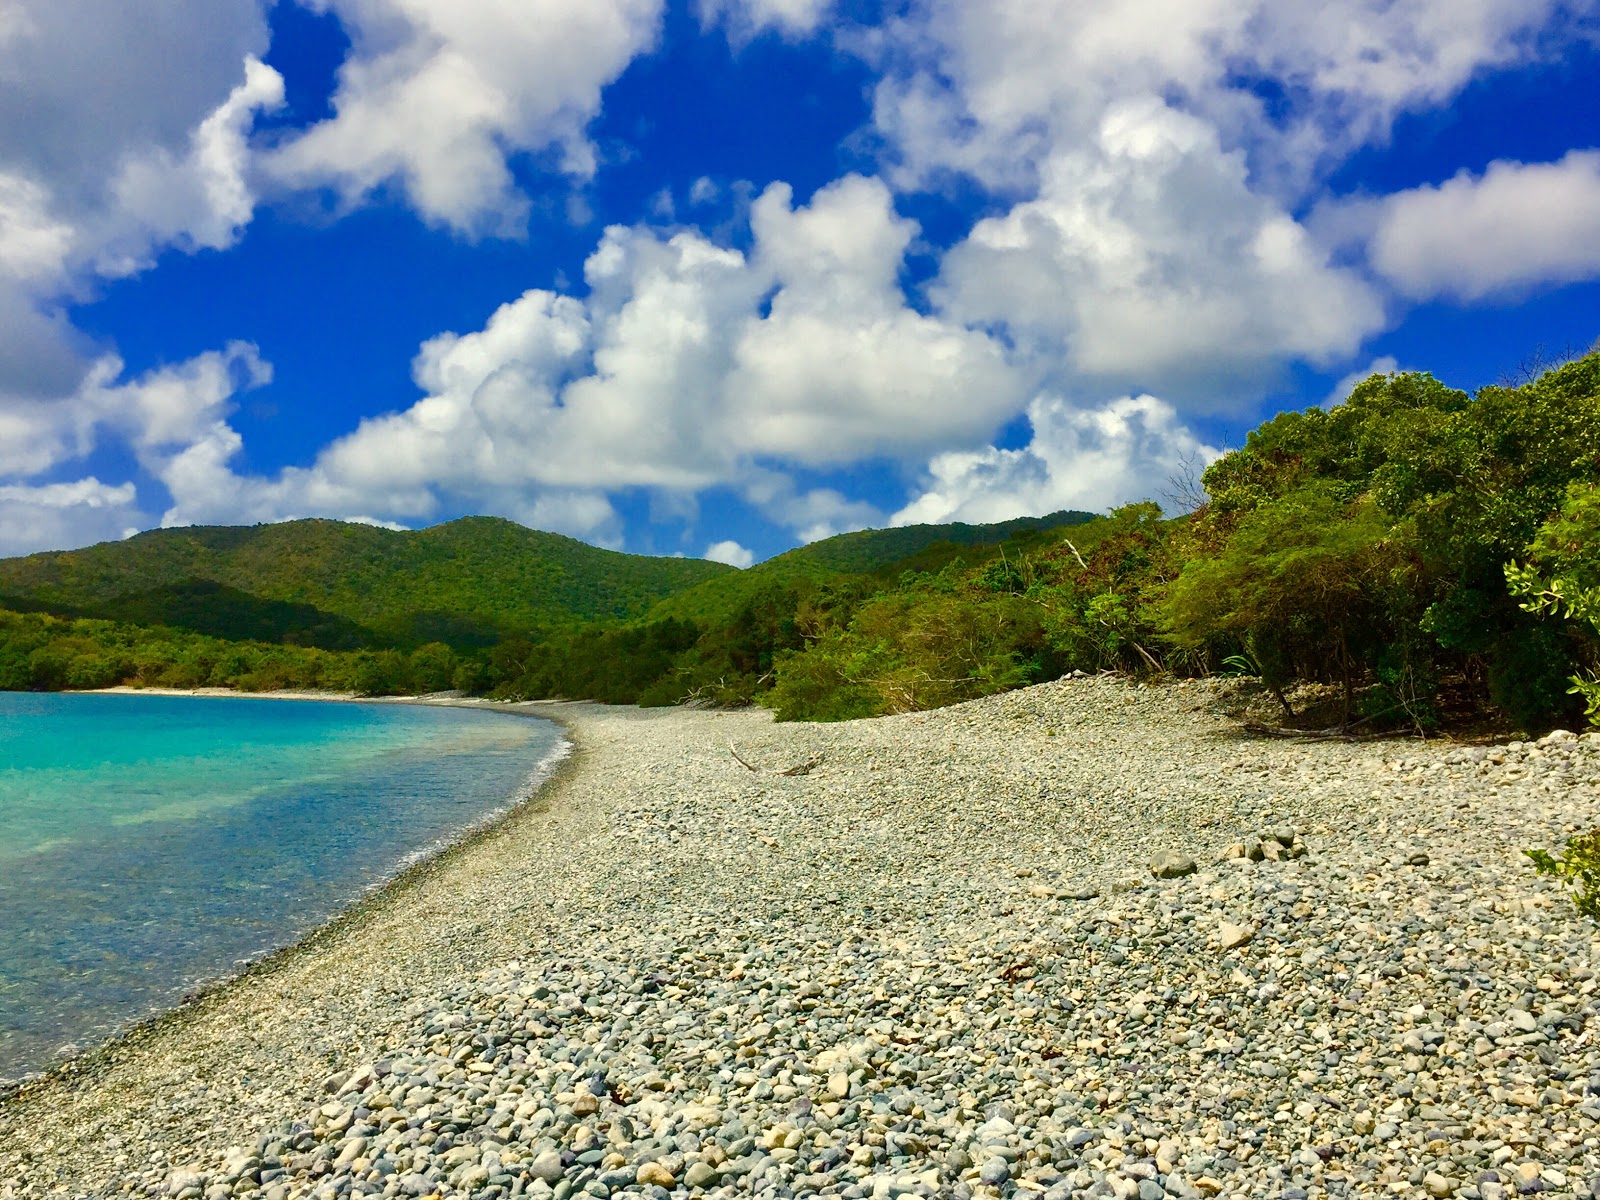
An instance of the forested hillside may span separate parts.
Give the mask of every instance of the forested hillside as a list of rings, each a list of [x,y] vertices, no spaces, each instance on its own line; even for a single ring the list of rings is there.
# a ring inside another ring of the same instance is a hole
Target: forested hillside
[[[1285,724],[1303,721],[1294,685],[1322,684],[1340,729],[1432,731],[1465,722],[1536,731],[1600,716],[1600,353],[1592,353],[1519,387],[1488,387],[1471,396],[1422,373],[1370,377],[1338,406],[1276,416],[1204,473],[1205,504],[1171,520],[1154,503],[1131,504],[1099,519],[1072,512],[1000,526],[917,527],[842,535],[741,572],[686,560],[640,559],[482,519],[406,535],[318,521],[248,530],[170,530],[114,546],[0,563],[0,591],[31,607],[113,618],[87,621],[17,614],[0,617],[0,687],[143,685],[325,686],[374,693],[455,688],[507,698],[584,697],[616,702],[767,704],[783,719],[835,719],[934,707],[1085,669],[1158,676],[1225,672],[1253,678],[1280,703]],[[262,630],[247,644],[235,630]]]
[[[938,570],[952,561],[977,562],[1002,553],[1002,546],[1015,553],[1055,543],[1058,529],[1096,520],[1094,513],[1064,510],[1041,517],[1029,517],[991,524],[916,525],[843,533],[787,551],[735,575],[720,576],[674,594],[655,605],[648,617],[653,620],[676,619],[718,624],[732,619],[753,600],[777,587],[804,587],[842,576],[897,576],[905,570]]]
[[[412,532],[325,520],[306,520],[251,527],[198,527],[150,531],[121,542],[0,561],[0,607],[145,624],[165,624],[225,638],[289,641],[336,649],[366,646],[414,646],[435,641],[462,647],[491,645],[503,636],[594,619],[638,617],[665,596],[733,570],[704,560],[625,555],[499,519],[478,516]]]

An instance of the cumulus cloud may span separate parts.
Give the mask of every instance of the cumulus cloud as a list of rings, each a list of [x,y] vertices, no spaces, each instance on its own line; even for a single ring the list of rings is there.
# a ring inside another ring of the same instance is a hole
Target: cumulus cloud
[[[1481,176],[1463,172],[1438,186],[1424,186],[1389,196],[1380,201],[1370,254],[1375,267],[1404,293],[1414,299],[1445,298],[1468,302],[1544,284],[1572,282],[1600,277],[1600,150],[1574,151],[1555,163],[1493,162]]]
[[[32,486],[15,484],[0,485],[0,556],[10,556],[119,538],[135,530],[144,518],[138,510],[136,491],[132,483],[110,486],[91,476],[75,481]]]
[[[112,354],[94,361],[72,394],[34,403],[11,402],[0,406],[0,476],[35,477],[81,458],[108,436],[129,448],[145,471],[163,483],[180,504],[190,485],[195,463],[208,457],[225,459],[239,448],[238,435],[225,421],[236,393],[268,382],[271,372],[251,344],[238,343],[126,380],[122,362]],[[88,475],[79,479],[0,483],[0,552],[13,553],[78,544],[122,535],[153,520],[140,504],[134,483],[107,484]],[[175,509],[168,523],[182,523]]]
[[[1224,150],[1213,127],[1150,96],[1109,106],[1092,138],[1054,154],[1045,165],[1038,196],[978,225],[946,258],[938,287],[947,311],[970,322],[1003,324],[1069,376],[1117,385],[1142,382],[1174,393],[1205,396],[1286,359],[1328,362],[1345,357],[1384,322],[1379,296],[1352,271],[1334,267],[1304,229],[1275,202],[1251,191],[1243,154]]]
[[[255,197],[246,138],[257,113],[281,102],[283,81],[256,57],[266,49],[267,28],[256,0],[178,0],[152,8],[108,7],[82,0],[12,6],[0,40],[0,71],[8,85],[0,91],[0,424],[38,426],[38,405],[65,399],[75,390],[94,358],[61,314],[61,301],[78,297],[100,279],[144,268],[164,246],[219,248],[230,244],[254,209]],[[24,449],[14,445],[0,458],[35,460],[43,441],[29,433]]]
[[[442,334],[423,345],[412,370],[424,398],[406,410],[369,419],[324,451],[310,469],[269,482],[234,481],[217,472],[238,448],[224,440],[193,448],[184,479],[212,478],[205,489],[221,496],[250,491],[276,513],[341,507],[425,518],[449,500],[492,511],[542,505],[542,523],[586,536],[602,535],[616,521],[606,493],[631,486],[688,494],[717,484],[739,488],[765,512],[813,537],[866,523],[877,511],[825,489],[802,493],[789,483],[784,467],[848,465],[868,456],[918,458],[956,441],[981,441],[1026,400],[1028,379],[989,336],[909,309],[896,281],[916,225],[897,216],[883,184],[851,176],[796,207],[786,185],[771,186],[754,204],[750,254],[716,245],[697,233],[612,227],[586,263],[587,300],[534,289],[500,308],[479,332]]]
[[[741,495],[773,522],[794,531],[799,542],[805,544],[839,534],[884,525],[884,513],[871,503],[849,498],[836,489],[823,487],[806,489],[799,488],[792,477],[780,471],[756,468],[750,471],[741,482]]]
[[[1026,185],[1034,166],[1047,159],[1051,148],[1082,139],[1116,100],[1143,95],[1169,96],[1219,130],[1229,147],[1248,142],[1258,170],[1297,181],[1316,165],[1338,160],[1355,147],[1384,137],[1398,112],[1439,104],[1484,69],[1527,61],[1539,51],[1539,38],[1573,11],[1561,0],[1335,0],[1312,6],[1269,0],[1131,0],[1114,5],[1087,5],[1068,0],[1023,4],[1005,0],[923,0],[880,33],[860,38],[861,49],[881,65],[884,77],[875,94],[875,120],[898,156],[901,181],[913,187],[941,171],[956,170],[1000,186]],[[1260,83],[1275,84],[1276,103],[1269,109]]]
[[[699,0],[698,8],[703,25],[723,24],[735,42],[743,41],[764,32],[775,31],[787,37],[800,37],[813,33],[831,13],[834,0]]]
[[[1180,476],[1197,464],[1202,467],[1220,455],[1218,449],[1204,443],[1184,425],[1172,405],[1149,395],[1122,397],[1097,408],[1076,407],[1060,397],[1040,396],[1026,410],[1034,432],[1028,445],[1016,451],[989,446],[977,451],[940,453],[930,461],[922,492],[891,518],[894,525],[959,521],[985,523],[1073,508],[1093,511],[1123,503],[1153,499],[1166,481]]]
[[[7,170],[46,187],[61,213],[73,217],[105,208],[107,184],[130,157],[156,152],[183,159],[198,125],[222,105],[241,83],[241,63],[267,52],[268,31],[260,0],[167,0],[162,4],[108,5],[95,0],[13,0],[3,8],[9,19],[0,38],[0,68],[8,85],[0,91],[0,158]]]
[[[352,205],[388,184],[399,188],[422,217],[465,234],[515,234],[525,219],[527,201],[514,183],[508,156],[552,153],[561,171],[586,179],[595,169],[595,155],[584,130],[600,108],[601,89],[656,40],[662,0],[544,0],[536,4],[507,4],[497,0],[317,0],[312,6],[333,11],[353,40],[353,51],[340,70],[332,117],[290,140],[266,160],[269,170],[286,185],[330,187]]]
[[[708,546],[703,556],[705,559],[742,569],[750,567],[754,562],[754,553],[734,540],[724,540],[715,542]]]
[[[979,223],[946,260],[938,286],[946,315],[1000,329],[1036,355],[1051,385],[1073,394],[1152,389],[1182,405],[1249,402],[1295,360],[1328,367],[1347,360],[1389,320],[1382,293],[1294,216],[1316,199],[1329,170],[1360,146],[1383,142],[1398,114],[1440,104],[1479,73],[1533,59],[1573,11],[1560,0],[1488,0],[1463,7],[1448,0],[1337,0],[1312,7],[1273,0],[1136,0],[1108,6],[1053,0],[1028,5],[1001,0],[922,0],[882,26],[845,40],[880,70],[872,111],[888,178],[900,189],[938,189],[955,176],[988,191],[1001,213]]]
[[[60,519],[100,536],[139,508],[124,486],[63,478],[106,438],[119,440],[169,495],[156,518],[167,523],[316,516],[427,519],[445,508],[475,508],[616,545],[623,525],[611,495],[628,487],[680,498],[722,486],[806,539],[882,521],[879,509],[832,489],[801,487],[799,474],[880,459],[928,463],[925,482],[896,520],[979,519],[1131,499],[1190,458],[1211,455],[1180,414],[1255,397],[1289,362],[1344,371],[1389,318],[1377,278],[1408,297],[1470,300],[1600,274],[1600,155],[1584,150],[1551,165],[1508,164],[1364,205],[1327,205],[1310,221],[1331,166],[1386,136],[1397,114],[1442,103],[1481,72],[1533,59],[1544,37],[1592,0],[1334,0],[1313,7],[1276,0],[1132,0],[1108,7],[1065,0],[911,0],[876,27],[844,29],[830,0],[697,0],[701,22],[731,37],[830,35],[878,70],[867,146],[880,154],[881,180],[846,176],[799,206],[785,184],[734,194],[751,227],[745,251],[692,229],[608,228],[585,267],[587,295],[532,290],[504,305],[481,329],[430,338],[413,363],[418,402],[366,420],[303,467],[249,475],[229,414],[237,392],[268,377],[255,349],[239,344],[129,381],[117,360],[86,348],[61,313],[92,281],[144,269],[161,250],[229,247],[265,195],[324,188],[347,206],[399,196],[428,222],[466,236],[520,234],[529,204],[515,173],[530,163],[582,182],[598,168],[587,133],[606,86],[658,38],[662,0],[457,0],[302,0],[337,17],[353,40],[326,119],[303,131],[255,135],[258,116],[282,103],[283,81],[260,61],[268,33],[258,0],[176,0],[149,10],[58,0],[0,7],[0,437],[0,500],[44,529]],[[940,189],[955,178],[985,195],[988,214],[941,256],[931,282],[907,294],[908,255],[929,253],[889,190]],[[1022,451],[987,446],[997,428],[1025,409],[1035,433]],[[661,193],[661,220],[719,200],[722,189],[703,177],[680,206]],[[1366,274],[1335,253],[1366,247]]]
[[[279,108],[284,100],[284,81],[277,71],[251,56],[244,61],[244,80],[193,130],[186,153],[180,157],[158,146],[126,160],[112,182],[112,228],[102,239],[106,244],[95,265],[102,276],[126,275],[147,266],[151,249],[173,244],[187,250],[228,248],[253,217],[256,200],[250,173],[249,134],[258,113]]]

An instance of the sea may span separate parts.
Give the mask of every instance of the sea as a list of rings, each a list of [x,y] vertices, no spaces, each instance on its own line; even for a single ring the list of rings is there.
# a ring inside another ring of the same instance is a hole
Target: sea
[[[567,749],[559,728],[549,721],[490,711],[440,706],[126,694],[0,694],[0,1079],[15,1079],[115,1034],[120,1028],[177,1004],[187,992],[295,941],[415,863],[498,817],[532,794]]]

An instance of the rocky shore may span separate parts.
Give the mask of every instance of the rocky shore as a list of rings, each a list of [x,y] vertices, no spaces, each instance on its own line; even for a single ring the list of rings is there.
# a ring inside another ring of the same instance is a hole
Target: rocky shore
[[[1594,929],[1521,853],[1600,823],[1600,736],[1556,735],[1533,744],[1467,748],[1445,742],[1305,743],[1248,739],[1217,713],[1218,684],[1146,687],[1092,678],[1060,682],[933,713],[831,726],[773,725],[764,714],[555,706],[578,750],[536,803],[296,949],[0,1105],[0,1196],[337,1197],[1085,1197],[1600,1196],[1600,990]]]

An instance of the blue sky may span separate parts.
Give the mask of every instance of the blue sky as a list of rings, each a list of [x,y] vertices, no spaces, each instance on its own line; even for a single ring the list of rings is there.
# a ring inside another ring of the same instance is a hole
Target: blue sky
[[[751,562],[810,539],[865,525],[1004,517],[1157,498],[1273,412],[1327,401],[1373,370],[1422,369],[1470,390],[1592,345],[1600,327],[1600,2],[1545,0],[1128,0],[1124,3],[774,0],[314,0],[173,0],[110,8],[91,0],[23,0],[0,11],[0,61],[12,86],[0,101],[0,553],[66,548],[156,526],[333,516],[412,527],[487,512],[623,549]]]

